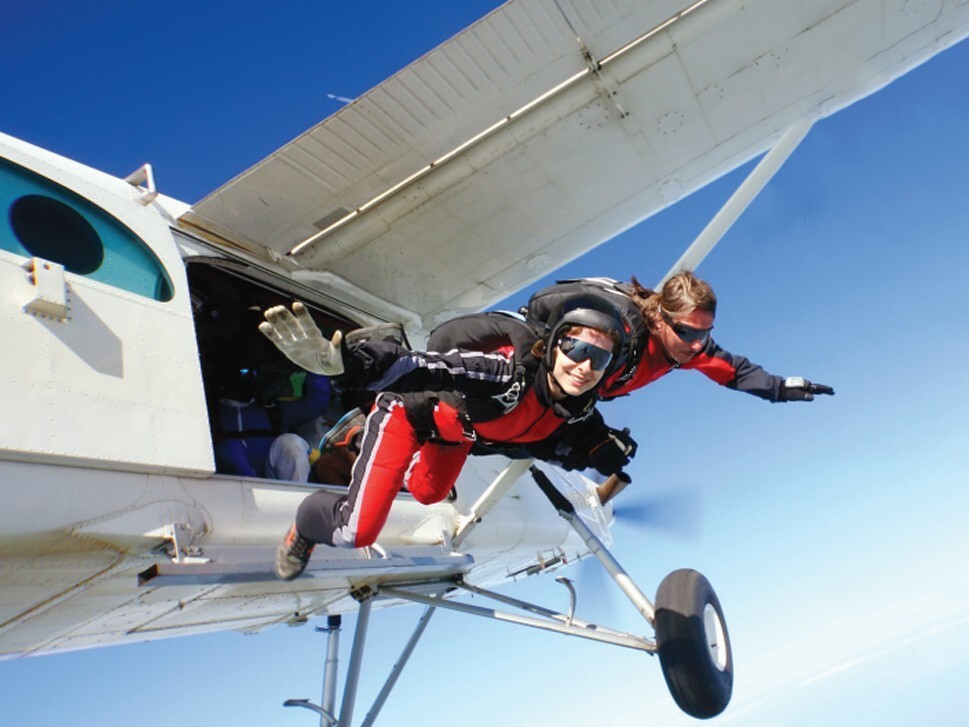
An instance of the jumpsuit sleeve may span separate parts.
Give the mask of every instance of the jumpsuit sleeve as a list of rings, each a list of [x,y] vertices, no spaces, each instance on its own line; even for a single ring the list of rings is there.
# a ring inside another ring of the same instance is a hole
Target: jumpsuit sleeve
[[[454,349],[443,353],[411,351],[399,345],[387,342],[368,341],[344,353],[345,372],[338,381],[346,388],[403,393],[420,391],[449,390],[472,395],[480,391],[487,392],[514,381],[515,364],[505,353]]]
[[[772,402],[778,401],[779,393],[783,378],[769,373],[760,366],[751,362],[747,358],[735,355],[723,349],[711,339],[705,348],[682,368],[695,369],[722,385],[735,390],[744,392]]]

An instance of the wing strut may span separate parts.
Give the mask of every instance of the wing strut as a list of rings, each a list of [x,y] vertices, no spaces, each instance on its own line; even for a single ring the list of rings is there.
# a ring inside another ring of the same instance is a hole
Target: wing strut
[[[805,137],[812,126],[813,122],[803,118],[788,128],[775,145],[762,159],[699,235],[657,285],[655,289],[660,290],[667,280],[681,270],[695,270],[749,205],[781,167],[790,155]]]
[[[436,609],[432,606],[427,606],[424,611],[415,629],[394,666],[383,687],[376,698],[370,710],[365,717],[361,727],[370,727],[375,721],[382,707],[390,693],[423,633],[431,617]]]
[[[512,460],[487,488],[473,505],[468,515],[461,517],[460,524],[451,544],[452,548],[457,550],[469,533],[481,520],[508,492],[532,463],[532,459],[523,459],[521,460]]]
[[[288,699],[282,705],[286,707],[303,707],[320,715],[320,727],[351,727],[371,609],[374,600],[381,595],[379,589],[365,588],[356,595],[360,603],[339,717],[335,716],[335,698],[338,676],[338,658],[341,617],[337,615],[328,617],[328,627],[315,629],[327,634],[327,656],[325,661],[322,705],[317,705],[306,699]],[[425,610],[401,654],[363,721],[360,727],[371,727],[407,663],[435,610],[434,605],[429,605]],[[433,592],[438,595],[454,586],[449,585]]]

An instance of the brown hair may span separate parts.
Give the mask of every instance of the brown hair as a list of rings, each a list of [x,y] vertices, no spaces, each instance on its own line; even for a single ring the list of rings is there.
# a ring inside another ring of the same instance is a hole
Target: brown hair
[[[704,281],[698,278],[690,271],[684,270],[669,278],[658,293],[645,288],[633,276],[631,297],[640,305],[648,326],[652,330],[657,326],[663,312],[673,319],[682,318],[699,309],[710,313],[715,317],[717,300],[712,288]]]

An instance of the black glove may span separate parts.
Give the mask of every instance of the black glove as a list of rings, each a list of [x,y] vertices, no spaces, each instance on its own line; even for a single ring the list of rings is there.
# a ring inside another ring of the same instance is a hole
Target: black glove
[[[591,447],[588,453],[589,463],[596,470],[605,475],[619,474],[635,455],[638,445],[630,435],[630,430],[626,428],[619,430],[608,428],[608,438]]]
[[[835,393],[832,387],[821,384],[815,384],[800,377],[788,377],[781,383],[778,394],[778,401],[782,402],[793,401],[812,401],[815,395],[834,395]]]

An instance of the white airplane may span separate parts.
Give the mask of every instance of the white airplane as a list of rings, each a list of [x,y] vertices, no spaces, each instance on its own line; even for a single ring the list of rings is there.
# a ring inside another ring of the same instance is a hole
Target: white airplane
[[[0,266],[7,306],[2,384],[6,410],[0,446],[0,653],[10,658],[226,629],[252,630],[360,609],[364,629],[369,608],[414,600],[448,608],[452,597],[570,562],[609,541],[609,506],[601,507],[591,483],[543,468],[579,511],[578,533],[550,506],[522,465],[493,457],[473,459],[457,486],[457,499],[427,509],[402,495],[380,542],[383,553],[317,553],[308,576],[288,585],[272,579],[268,560],[310,486],[216,474],[206,392],[216,391],[227,338],[245,363],[259,341],[251,309],[294,297],[309,302],[329,329],[397,321],[417,345],[440,320],[487,306],[767,150],[764,160],[677,266],[694,267],[815,121],[870,93],[969,34],[969,4],[788,0],[620,3],[591,12],[580,3],[511,1],[192,207],[156,194],[149,166],[119,180],[4,135],[0,139]],[[519,621],[655,652],[664,639],[621,634],[541,609]],[[722,632],[698,661],[724,683],[732,669],[724,625],[704,604],[705,636]],[[629,583],[626,590],[651,622],[654,606]],[[348,689],[338,723],[349,725],[354,702]],[[693,688],[670,686],[688,712]],[[319,708],[335,713],[332,697]]]

